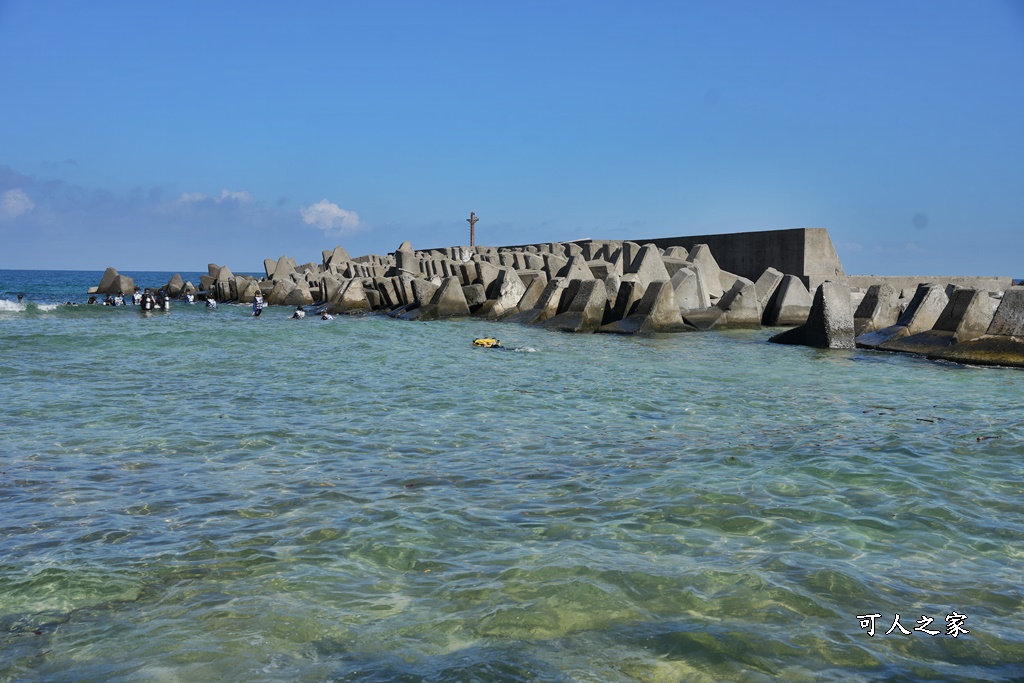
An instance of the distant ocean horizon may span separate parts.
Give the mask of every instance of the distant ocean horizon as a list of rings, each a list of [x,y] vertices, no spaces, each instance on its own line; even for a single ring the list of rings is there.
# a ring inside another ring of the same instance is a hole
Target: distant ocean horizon
[[[22,294],[27,300],[45,304],[64,303],[85,303],[88,298],[88,289],[99,285],[102,276],[105,270],[28,270],[0,269],[0,299],[16,299],[18,294]],[[140,288],[158,288],[167,284],[174,275],[180,275],[185,282],[191,281],[198,288],[201,276],[209,275],[207,271],[119,271],[119,273],[133,278]],[[266,275],[262,273],[239,271],[239,275],[249,275],[260,278]]]
[[[557,682],[1013,680],[1024,670],[1024,403],[1024,372],[938,363],[904,355],[856,350],[829,351],[769,344],[770,329],[641,336],[575,335],[475,319],[419,323],[372,315],[291,320],[288,307],[272,307],[255,319],[247,306],[173,303],[169,312],[82,305],[103,271],[0,271],[0,384],[5,402],[0,439],[0,681],[534,681]],[[142,286],[163,286],[173,271],[124,271]],[[505,350],[474,348],[473,338],[500,337]]]

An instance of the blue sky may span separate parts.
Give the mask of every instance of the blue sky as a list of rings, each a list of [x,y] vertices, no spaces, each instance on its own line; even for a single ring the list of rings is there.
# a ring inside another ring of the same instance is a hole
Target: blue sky
[[[0,0],[0,267],[201,271],[209,261],[240,271],[260,271],[264,259],[286,254],[306,263],[339,243],[354,255],[391,252],[406,239],[417,249],[468,243],[468,212],[478,214],[477,243],[494,245],[591,238],[628,239],[797,227],[827,227],[848,273],[1024,275],[1024,3],[1019,0],[604,1],[600,0],[247,2]]]

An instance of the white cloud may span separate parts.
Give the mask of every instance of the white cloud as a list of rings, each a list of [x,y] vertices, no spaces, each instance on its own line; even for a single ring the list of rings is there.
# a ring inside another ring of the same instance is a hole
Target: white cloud
[[[179,203],[186,204],[201,202],[209,198],[204,193],[198,192],[194,192],[192,193],[183,193],[179,198]]]
[[[350,234],[359,230],[362,226],[358,214],[343,209],[336,204],[329,202],[326,198],[311,206],[299,208],[304,222],[321,230],[327,235],[336,236]]]
[[[35,204],[27,194],[19,188],[15,188],[3,192],[0,196],[0,218],[13,218],[29,211],[35,208]]]
[[[235,191],[223,189],[218,197],[212,197],[201,192],[183,193],[177,201],[181,204],[192,204],[211,201],[218,204],[230,201],[238,203],[248,203],[252,201],[252,195],[246,191]]]
[[[234,201],[240,203],[247,203],[252,201],[252,196],[246,191],[234,191],[223,189],[220,196],[216,201],[219,203],[226,201]]]

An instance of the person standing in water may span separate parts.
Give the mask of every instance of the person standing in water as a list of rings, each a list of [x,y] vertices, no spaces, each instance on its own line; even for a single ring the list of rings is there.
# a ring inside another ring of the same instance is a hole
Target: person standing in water
[[[253,302],[253,307],[252,316],[259,317],[264,307],[264,301],[261,293],[257,292],[255,296]]]

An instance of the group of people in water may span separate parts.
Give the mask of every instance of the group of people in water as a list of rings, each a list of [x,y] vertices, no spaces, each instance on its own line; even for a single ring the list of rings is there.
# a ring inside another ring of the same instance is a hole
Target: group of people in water
[[[143,290],[136,286],[131,296],[131,304],[138,306],[144,311],[159,310],[169,310],[171,297],[163,287],[154,291],[148,288]],[[95,295],[90,296],[87,302],[88,305],[125,306],[129,303],[123,291],[118,291],[116,295],[108,293],[106,297],[101,303]],[[190,304],[196,303],[196,294],[190,289],[186,289],[179,298]],[[208,308],[216,308],[217,302],[212,296],[208,296],[206,302]]]
[[[136,286],[131,297],[131,303],[140,307],[142,311],[162,310],[169,311],[171,298],[164,288],[160,288],[155,291],[148,289],[142,290]],[[87,302],[89,305],[126,306],[127,302],[124,292],[119,292],[115,295],[109,293],[101,303],[96,296],[90,296]],[[256,293],[252,303],[252,317],[259,317],[266,306],[262,293]],[[218,303],[212,291],[205,294],[205,304],[208,309],[217,309]],[[179,298],[190,304],[196,303],[196,294],[190,289],[186,289]],[[300,304],[290,318],[295,319],[302,319],[306,317],[306,310]],[[324,311],[320,316],[320,320],[333,320],[334,316]],[[22,301],[23,295],[18,295],[18,301]]]

